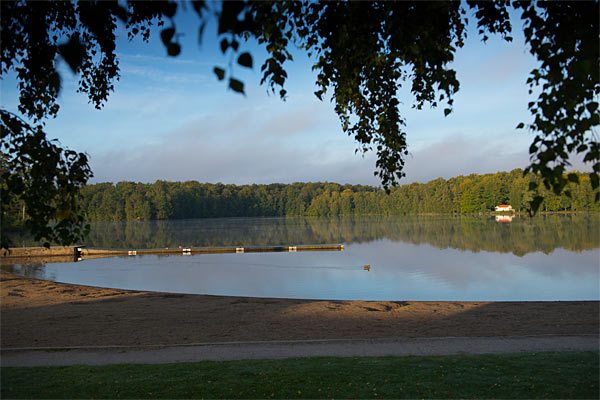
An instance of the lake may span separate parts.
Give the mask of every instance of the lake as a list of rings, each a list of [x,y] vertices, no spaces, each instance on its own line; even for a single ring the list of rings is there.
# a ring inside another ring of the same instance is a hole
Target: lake
[[[492,216],[411,216],[386,217],[376,216],[354,217],[229,218],[94,224],[85,244],[90,247],[134,249],[139,248],[245,246],[321,244],[344,244],[345,251],[282,253],[209,254],[187,256],[157,256],[153,255],[91,259],[73,263],[2,265],[4,270],[32,277],[70,283],[129,289],[221,295],[320,299],[502,301],[573,300],[600,300],[600,219],[597,214],[569,215],[499,218]]]

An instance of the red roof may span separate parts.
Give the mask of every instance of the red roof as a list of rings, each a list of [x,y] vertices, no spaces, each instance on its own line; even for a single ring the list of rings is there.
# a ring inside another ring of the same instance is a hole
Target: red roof
[[[500,206],[496,206],[499,207],[510,207],[510,205],[498,205]]]

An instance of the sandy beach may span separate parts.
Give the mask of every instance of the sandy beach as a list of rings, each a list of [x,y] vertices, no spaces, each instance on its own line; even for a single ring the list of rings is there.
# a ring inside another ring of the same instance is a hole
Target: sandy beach
[[[2,271],[0,291],[1,348],[169,344],[279,340],[398,338],[533,335],[578,335],[599,333],[600,301],[569,302],[431,302],[409,301],[332,301],[214,296],[120,290],[59,283],[26,278]]]

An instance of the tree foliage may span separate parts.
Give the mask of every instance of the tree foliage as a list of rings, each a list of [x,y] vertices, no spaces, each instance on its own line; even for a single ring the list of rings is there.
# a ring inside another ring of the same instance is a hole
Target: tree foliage
[[[20,217],[10,214],[14,202],[23,202],[22,215],[27,229],[33,232],[36,240],[45,239],[45,246],[51,242],[61,244],[70,244],[83,238],[88,229],[84,224],[83,212],[80,208],[80,188],[92,174],[85,155],[64,149],[48,140],[40,127],[33,129],[17,117],[2,110],[0,114],[0,131],[2,156],[0,174],[2,182],[0,225],[5,228],[13,224]],[[9,243],[7,236],[2,234],[2,246],[7,247]]]
[[[495,174],[459,176],[447,180],[439,178],[426,183],[415,183],[393,187],[389,192],[370,186],[315,182],[309,183],[255,185],[232,185],[201,183],[193,181],[181,182],[157,181],[151,184],[128,182],[93,184],[81,188],[80,213],[87,222],[167,220],[220,217],[324,216],[444,214],[466,214],[489,213],[499,204],[510,204],[518,213],[527,210],[529,201],[538,195],[544,198],[540,206],[541,211],[600,211],[600,204],[594,201],[594,196],[599,190],[592,191],[588,174],[575,173],[581,181],[580,186],[572,182],[566,186],[572,192],[571,197],[556,194],[542,186],[534,191],[529,189],[530,182],[540,182],[542,178],[531,173],[524,176],[522,170],[516,169],[510,172],[500,172]],[[21,209],[14,208],[12,220],[17,221],[21,218]]]
[[[316,95],[320,100],[329,97],[335,106],[343,131],[355,139],[360,152],[372,150],[377,153],[376,173],[386,190],[402,179],[407,150],[405,121],[400,112],[400,104],[409,102],[417,109],[427,106],[443,107],[445,116],[452,111],[453,97],[460,87],[451,63],[457,50],[463,46],[469,14],[473,14],[483,41],[492,33],[511,41],[510,8],[520,11],[524,24],[525,39],[530,51],[540,61],[540,66],[532,71],[527,82],[539,97],[528,105],[534,122],[518,124],[537,134],[530,148],[531,164],[526,170],[541,174],[544,186],[559,195],[569,182],[578,180],[577,174],[565,175],[571,153],[581,154],[592,167],[589,180],[593,190],[598,187],[600,168],[600,151],[595,130],[599,123],[598,96],[600,92],[599,73],[598,1],[582,2],[455,2],[388,2],[254,1],[213,3],[201,1],[182,3],[167,1],[147,2],[53,1],[36,3],[21,0],[1,3],[1,74],[16,70],[19,86],[19,111],[33,123],[20,132],[36,132],[42,129],[45,119],[57,116],[61,81],[56,62],[61,58],[80,76],[78,91],[85,93],[96,108],[102,107],[119,76],[118,60],[115,51],[115,33],[119,21],[124,24],[129,37],[140,36],[147,41],[154,26],[159,26],[161,39],[169,56],[176,56],[181,52],[174,16],[183,9],[192,9],[200,17],[200,38],[210,18],[217,19],[218,39],[223,53],[230,52],[240,67],[254,68],[253,56],[241,45],[247,40],[255,40],[268,51],[268,56],[261,66],[261,83],[285,100],[287,75],[284,64],[293,59],[290,50],[294,45],[307,52],[317,73]],[[216,66],[213,73],[235,92],[244,93],[244,83],[235,77],[231,64],[227,69]],[[13,132],[8,124],[2,139],[6,149],[19,145],[19,132]],[[411,99],[400,99],[402,85],[410,87]],[[88,178],[83,164],[74,164],[80,178]],[[535,211],[543,201],[540,196],[529,201]],[[32,164],[41,163],[42,153],[32,156]],[[36,196],[22,195],[26,202],[36,202]],[[7,176],[19,172],[7,169]]]
[[[597,189],[600,170],[600,147],[594,128],[600,124],[600,116],[598,112],[598,97],[600,93],[599,56],[598,2],[585,2],[574,5],[568,2],[543,2],[535,6],[522,3],[525,37],[531,52],[540,62],[540,66],[532,71],[527,81],[531,94],[534,89],[541,90],[537,100],[529,103],[528,107],[535,120],[527,127],[537,135],[530,148],[531,164],[526,170],[542,174],[545,188],[552,188],[555,194],[560,194],[569,181],[578,182],[575,174],[564,175],[569,165],[569,157],[571,153],[584,154],[584,160],[592,165],[590,181],[593,189]]]

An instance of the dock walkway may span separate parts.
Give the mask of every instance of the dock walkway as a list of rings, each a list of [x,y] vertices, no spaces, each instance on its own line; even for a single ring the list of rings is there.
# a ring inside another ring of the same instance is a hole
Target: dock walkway
[[[96,248],[78,245],[72,246],[31,247],[20,247],[0,250],[0,259],[3,264],[19,264],[25,262],[34,262],[41,259],[45,262],[72,262],[95,258],[118,256],[159,255],[184,255],[207,254],[244,253],[287,252],[320,251],[344,251],[344,245],[337,244],[314,245],[240,246],[218,247],[186,247],[150,249],[118,249]]]

